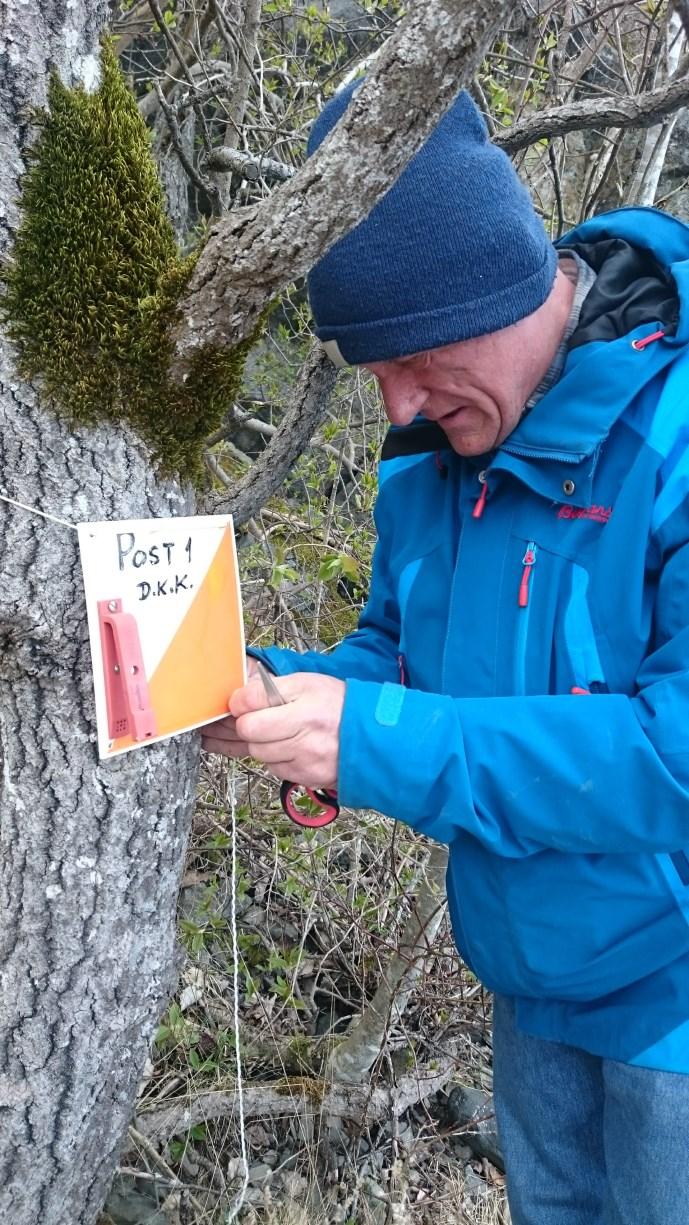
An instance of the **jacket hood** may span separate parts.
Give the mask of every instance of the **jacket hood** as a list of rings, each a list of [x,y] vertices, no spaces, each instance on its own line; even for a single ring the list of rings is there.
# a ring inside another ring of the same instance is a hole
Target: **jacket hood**
[[[689,335],[689,227],[677,219],[653,209],[621,209],[586,222],[558,240],[558,249],[573,249],[596,270],[598,277],[584,304],[578,327],[571,340],[565,369],[558,383],[543,397],[506,440],[492,463],[494,467],[515,467],[508,457],[519,457],[522,461],[554,459],[581,467],[578,486],[584,491],[583,472],[591,469],[591,457],[629,404],[665,369],[685,356]]]
[[[642,324],[656,320],[662,323],[666,336],[676,336],[683,315],[684,334],[679,337],[685,343],[689,338],[689,228],[678,219],[654,209],[621,209],[593,219],[572,230],[555,243],[558,249],[573,249],[595,270],[597,279],[583,306],[578,326],[569,348],[595,340],[610,340],[626,335]]]

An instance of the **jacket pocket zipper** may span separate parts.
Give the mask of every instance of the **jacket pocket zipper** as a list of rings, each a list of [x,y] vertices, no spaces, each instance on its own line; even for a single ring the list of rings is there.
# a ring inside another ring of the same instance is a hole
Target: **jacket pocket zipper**
[[[526,690],[526,653],[531,606],[530,599],[533,584],[532,575],[537,557],[537,544],[533,541],[529,541],[522,560],[522,571],[518,591],[518,605],[519,609],[516,640],[514,679],[514,690],[516,695],[523,695]]]

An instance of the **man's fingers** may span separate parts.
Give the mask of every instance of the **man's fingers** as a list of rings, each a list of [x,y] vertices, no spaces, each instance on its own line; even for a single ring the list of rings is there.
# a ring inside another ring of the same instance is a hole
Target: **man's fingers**
[[[202,746],[206,752],[219,754],[234,758],[251,756],[249,746],[245,742],[236,739],[232,740],[216,738],[212,735],[204,734],[202,738]]]
[[[294,673],[280,678],[274,682],[284,702],[276,705],[260,675],[252,678],[232,695],[229,705],[235,724],[234,734],[246,748],[247,754],[264,763],[274,776],[310,786],[333,786],[337,778],[339,747],[339,728],[345,693],[345,683],[337,678],[309,673]],[[240,755],[228,733],[225,752],[232,756]]]
[[[208,733],[216,739],[220,739],[232,741],[241,739],[237,731],[236,725],[236,721],[232,716],[228,716],[222,719],[206,725]]]
[[[294,762],[289,759],[288,750],[284,742],[278,742],[270,745],[250,743],[248,747],[248,754],[263,764],[272,773],[282,778],[287,777],[291,778],[294,771]],[[285,773],[278,775],[278,766],[283,766]]]
[[[205,726],[202,737],[202,744],[205,751],[222,754],[233,757],[249,756],[247,742],[241,737],[237,731],[235,718],[229,716]]]
[[[289,706],[256,710],[240,716],[236,720],[237,733],[243,740],[259,746],[282,741],[293,740],[300,730],[295,724],[294,710]]]

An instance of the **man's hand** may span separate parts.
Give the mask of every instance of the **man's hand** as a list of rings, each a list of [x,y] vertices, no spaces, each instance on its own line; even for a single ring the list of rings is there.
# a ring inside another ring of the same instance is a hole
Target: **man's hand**
[[[208,724],[204,728],[202,734],[202,743],[204,750],[225,755],[231,757],[245,757],[250,755],[248,745],[238,736],[235,719],[231,715]],[[259,668],[257,660],[252,656],[246,656],[248,684],[254,676],[258,676]]]
[[[205,746],[211,751],[225,752],[229,756],[249,755],[263,762],[277,778],[316,788],[335,788],[337,783],[340,726],[346,683],[337,679],[313,673],[297,673],[275,679],[286,705],[270,707],[260,676],[253,676],[245,686],[233,695],[230,704],[232,718],[211,726],[205,738]],[[224,729],[220,737],[216,737],[216,729]]]

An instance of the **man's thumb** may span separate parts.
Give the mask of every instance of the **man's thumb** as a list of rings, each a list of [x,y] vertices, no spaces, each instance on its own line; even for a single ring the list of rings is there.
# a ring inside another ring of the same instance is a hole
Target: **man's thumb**
[[[269,699],[262,681],[260,674],[254,674],[244,686],[236,690],[232,695],[229,702],[230,713],[236,718],[243,714],[262,709],[270,705]]]

